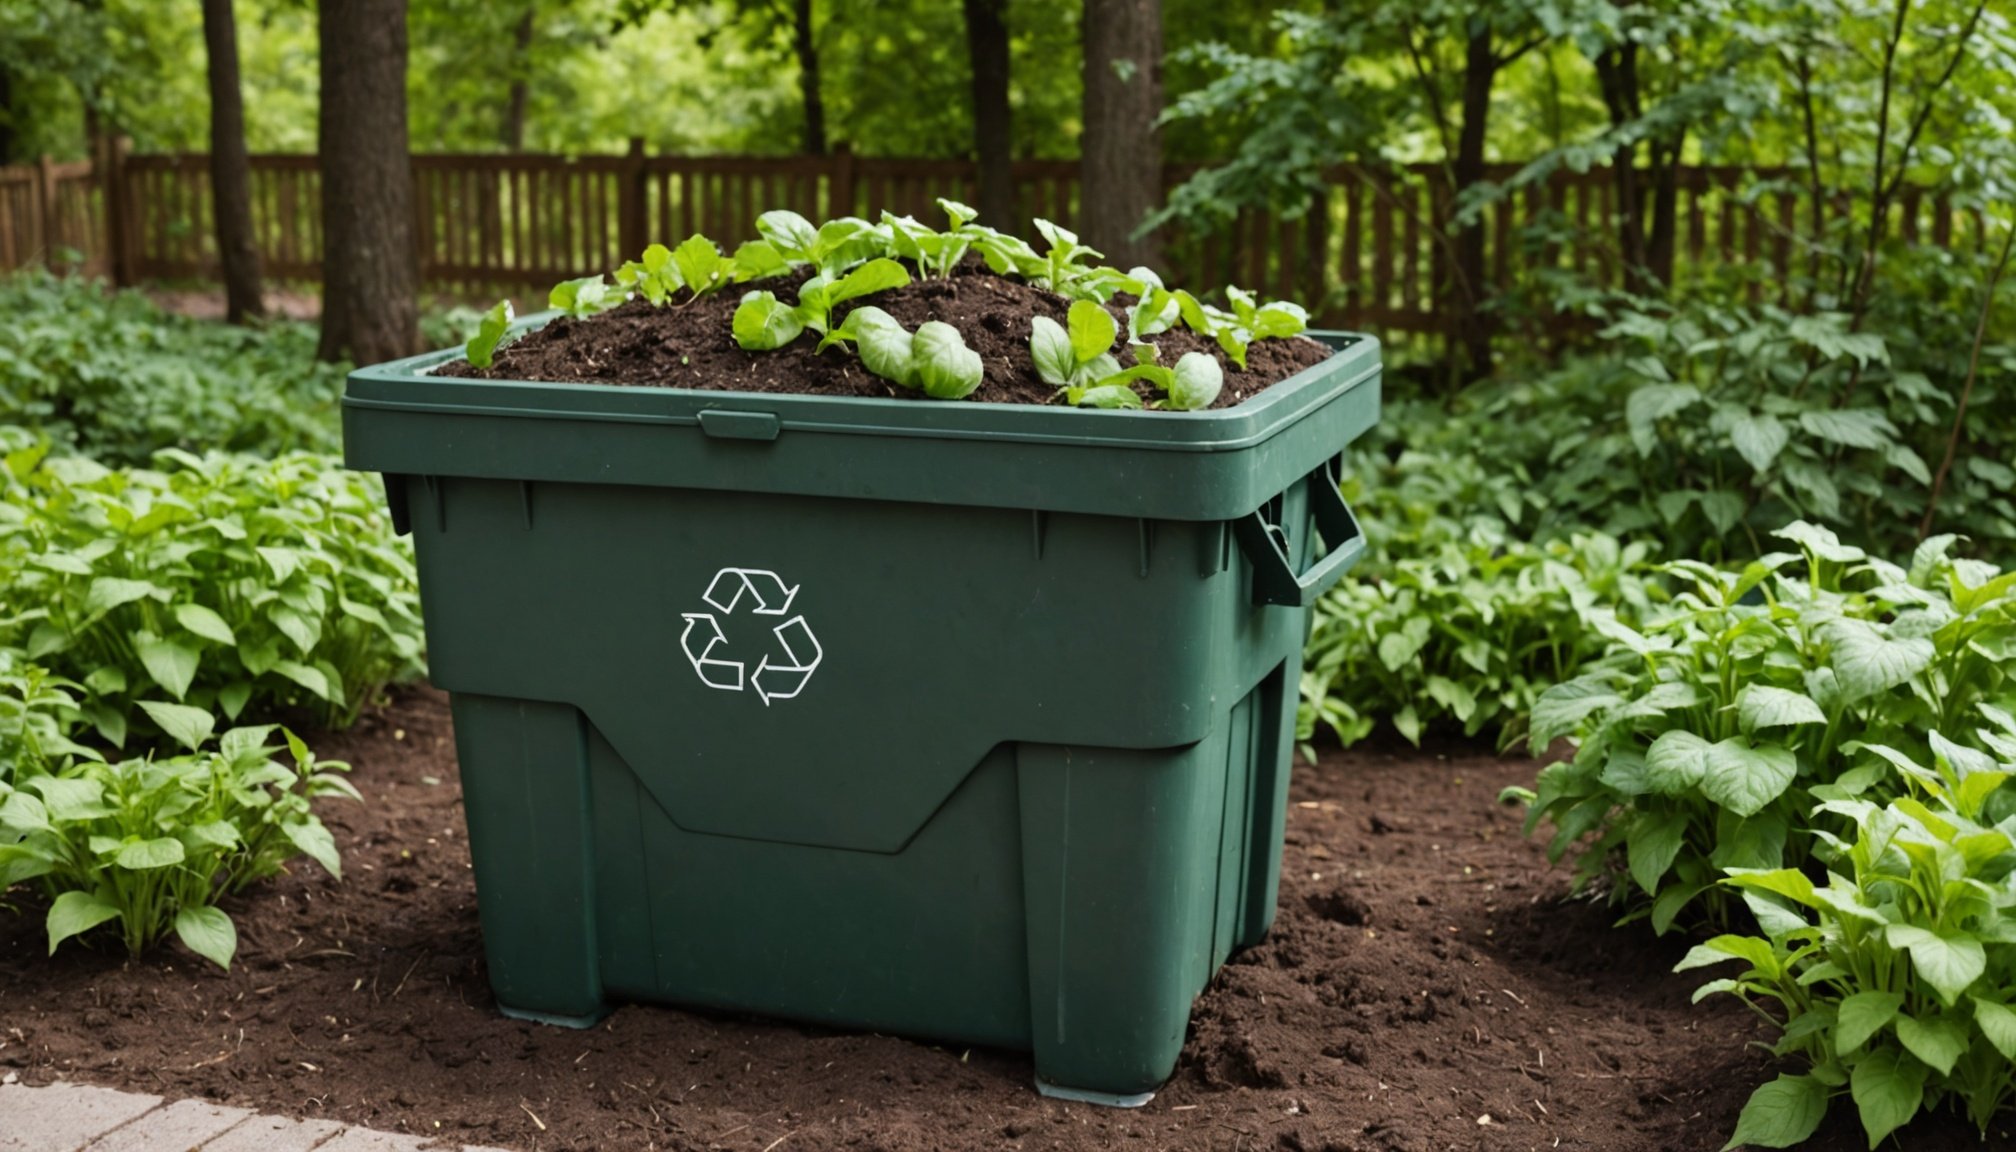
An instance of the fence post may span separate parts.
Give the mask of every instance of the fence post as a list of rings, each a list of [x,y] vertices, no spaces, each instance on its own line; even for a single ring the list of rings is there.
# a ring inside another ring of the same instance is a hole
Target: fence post
[[[131,138],[123,135],[101,137],[95,168],[102,198],[106,233],[105,271],[115,286],[125,287],[134,284],[133,244],[137,239],[133,229],[132,200],[127,184],[126,159],[131,147]]]
[[[625,258],[634,259],[646,246],[647,218],[647,204],[645,174],[645,139],[639,135],[629,138],[628,150],[619,177],[618,230],[621,254]]]
[[[41,249],[44,266],[52,271],[56,270],[57,239],[60,211],[57,196],[57,186],[52,157],[45,152],[39,157],[38,166],[37,194],[39,201],[39,219],[41,230]]]
[[[832,156],[831,184],[829,192],[827,219],[855,215],[855,159],[848,143],[842,142],[835,150]]]

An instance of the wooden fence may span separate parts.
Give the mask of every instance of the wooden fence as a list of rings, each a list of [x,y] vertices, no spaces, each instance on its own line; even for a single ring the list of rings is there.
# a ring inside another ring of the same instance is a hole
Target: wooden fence
[[[937,196],[976,200],[973,165],[963,161],[854,157],[683,157],[646,155],[639,141],[625,155],[430,154],[414,156],[421,274],[428,289],[473,299],[538,295],[557,280],[608,270],[655,240],[673,243],[698,230],[727,246],[754,236],[753,220],[764,209],[791,208],[815,220],[848,213],[873,218],[885,209],[938,223]],[[1211,288],[1230,283],[1314,305],[1327,323],[1398,332],[1440,332],[1449,325],[1449,196],[1436,168],[1391,171],[1339,166],[1321,194],[1297,217],[1253,210],[1207,235],[1166,237],[1167,269],[1176,281]],[[114,148],[99,163],[0,169],[0,269],[40,260],[107,272],[120,281],[212,279],[217,275],[206,155],[128,155]],[[1807,207],[1804,190],[1787,172],[1696,166],[1680,172],[1676,276],[1683,278],[1746,267],[1759,285],[1783,284],[1805,258],[1798,235]],[[1608,170],[1565,172],[1497,201],[1485,211],[1486,265],[1497,288],[1511,287],[1545,267],[1580,273],[1597,283],[1617,284],[1622,273],[1611,241],[1616,192]],[[314,155],[255,155],[251,162],[254,224],[267,275],[277,281],[313,282],[322,261],[319,171]],[[1019,211],[1070,226],[1077,214],[1078,170],[1072,161],[1023,161],[1013,165]],[[1938,196],[1907,188],[1893,225],[1905,238],[1949,246],[1982,242],[1983,222]],[[1488,178],[1506,180],[1517,168],[1506,164]],[[1171,170],[1171,187],[1192,173]]]

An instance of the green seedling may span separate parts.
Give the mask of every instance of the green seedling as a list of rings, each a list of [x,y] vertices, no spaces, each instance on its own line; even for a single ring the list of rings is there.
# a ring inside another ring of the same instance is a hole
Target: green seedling
[[[773,350],[787,344],[808,328],[823,334],[829,330],[832,309],[841,303],[910,283],[910,277],[900,264],[889,258],[875,258],[832,281],[820,272],[801,285],[797,306],[787,306],[770,291],[755,291],[744,296],[732,321],[733,334],[741,347],[753,351]]]
[[[821,341],[820,348],[839,343],[855,343],[864,367],[874,374],[906,388],[920,390],[934,399],[954,400],[966,398],[981,385],[984,368],[979,354],[968,348],[955,327],[938,321],[925,322],[913,335],[885,312],[870,305],[853,309],[842,324]]]
[[[494,355],[514,318],[512,303],[508,299],[499,302],[483,315],[477,332],[465,343],[465,355],[470,364],[478,368],[490,368],[494,362]]]

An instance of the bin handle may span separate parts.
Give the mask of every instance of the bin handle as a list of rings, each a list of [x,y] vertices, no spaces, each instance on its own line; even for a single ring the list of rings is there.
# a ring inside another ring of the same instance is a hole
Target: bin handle
[[[1367,546],[1361,527],[1339,490],[1342,456],[1326,461],[1307,476],[1308,497],[1318,533],[1329,548],[1326,555],[1299,576],[1294,572],[1281,528],[1266,521],[1259,509],[1234,522],[1236,538],[1254,570],[1254,604],[1307,607],[1331,587],[1363,556]]]

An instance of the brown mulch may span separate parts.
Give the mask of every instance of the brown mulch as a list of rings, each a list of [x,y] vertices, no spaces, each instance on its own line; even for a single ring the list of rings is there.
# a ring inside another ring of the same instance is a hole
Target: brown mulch
[[[414,688],[316,748],[351,761],[369,805],[325,804],[347,866],[340,884],[308,866],[233,903],[242,948],[228,975],[172,946],[136,963],[103,938],[46,957],[40,902],[17,890],[0,914],[0,1066],[31,1084],[62,1078],[518,1149],[816,1150],[1116,1149],[1438,1152],[1445,1149],[1707,1152],[1720,1147],[1751,1087],[1770,1076],[1766,1058],[1744,1045],[1766,1034],[1733,1002],[1687,1005],[1701,973],[1669,974],[1686,943],[1613,928],[1605,908],[1563,900],[1565,885],[1494,797],[1505,784],[1530,781],[1533,765],[1460,746],[1331,752],[1295,774],[1278,923],[1268,942],[1233,959],[1196,1003],[1191,1037],[1175,1077],[1146,1108],[1124,1112],[1039,1098],[1027,1056],[659,1007],[627,1006],[589,1032],[534,1025],[497,1015],[486,984],[445,697]],[[1902,1144],[1916,1152],[1983,1147],[1969,1127],[1944,1120],[1913,1126]],[[1812,1149],[1838,1152],[1865,1147],[1845,1101]]]
[[[637,299],[590,319],[560,318],[502,348],[488,370],[457,360],[437,369],[440,375],[491,379],[638,385],[763,393],[809,393],[838,396],[919,398],[923,395],[866,372],[852,350],[839,346],[817,354],[818,334],[809,330],[784,348],[766,352],[745,352],[732,337],[732,316],[745,289],[769,289],[791,303],[806,272],[728,289],[698,300],[662,307]],[[952,324],[983,361],[983,382],[968,400],[1026,404],[1053,403],[1056,389],[1037,377],[1029,349],[1032,317],[1043,314],[1063,324],[1070,301],[969,261],[947,279],[924,280],[840,305],[831,319],[836,327],[854,305],[878,306],[913,331],[930,319]],[[1246,370],[1239,370],[1214,343],[1180,326],[1147,340],[1158,348],[1161,364],[1173,366],[1185,352],[1203,352],[1217,359],[1225,374],[1223,390],[1213,407],[1228,407],[1331,355],[1331,348],[1306,337],[1261,340],[1249,345]],[[1108,306],[1125,332],[1125,313],[1118,303]],[[1136,389],[1146,399],[1158,394],[1142,385]]]

